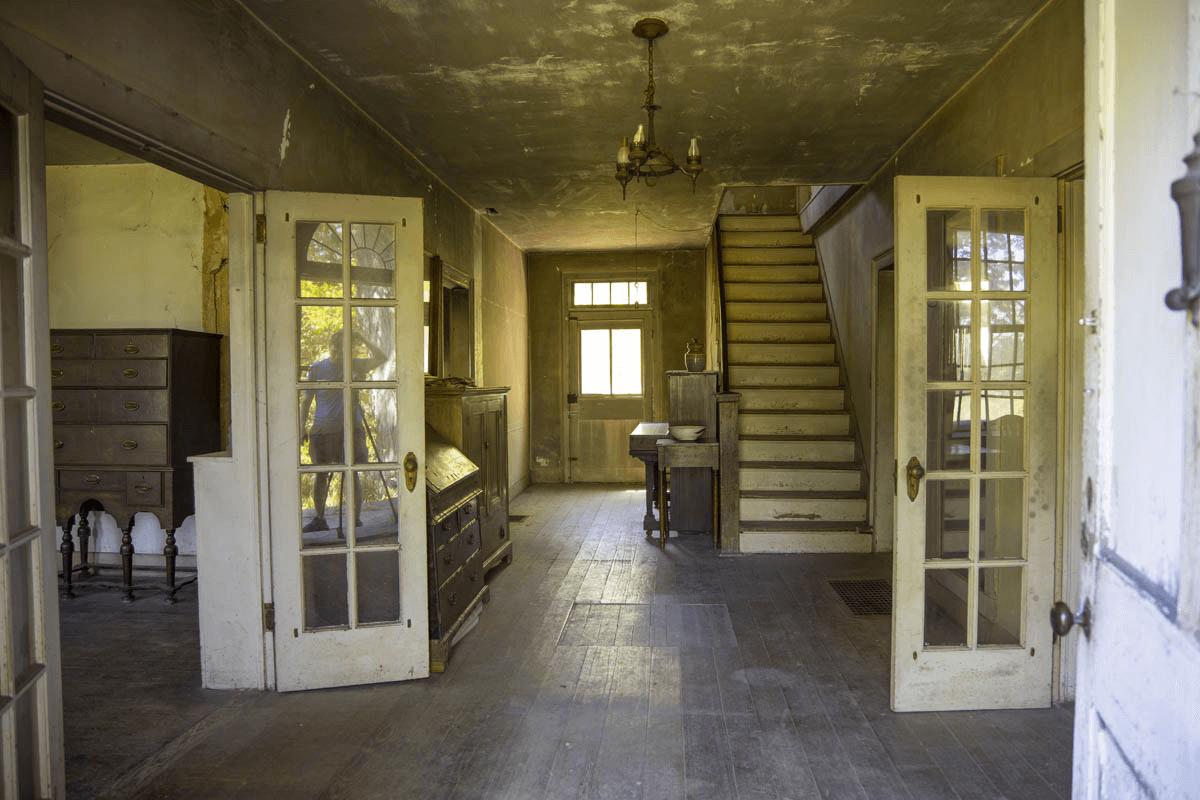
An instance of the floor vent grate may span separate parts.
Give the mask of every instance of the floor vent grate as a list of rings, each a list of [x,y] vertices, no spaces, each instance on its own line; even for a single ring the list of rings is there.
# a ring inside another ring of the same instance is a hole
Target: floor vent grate
[[[882,579],[867,579],[865,580],[830,580],[829,584],[837,593],[854,615],[891,615],[892,595],[890,583]]]

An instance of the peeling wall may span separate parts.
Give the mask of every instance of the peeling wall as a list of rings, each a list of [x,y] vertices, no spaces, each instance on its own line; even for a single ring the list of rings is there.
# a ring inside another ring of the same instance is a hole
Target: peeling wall
[[[683,358],[689,339],[706,340],[705,307],[705,259],[703,250],[663,251],[564,253],[533,253],[526,256],[528,283],[530,383],[530,474],[534,483],[560,482],[566,477],[562,460],[564,403],[568,387],[564,377],[564,336],[566,316],[563,300],[563,270],[594,272],[597,279],[636,266],[648,276],[657,276],[658,291],[654,314],[658,332],[648,357],[660,367],[654,387],[653,419],[666,420],[666,370],[684,369]]]
[[[1053,0],[1045,10],[911,138],[882,170],[817,231],[816,241],[847,372],[851,402],[857,415],[865,453],[871,452],[873,427],[870,423],[874,281],[871,261],[893,247],[893,179],[897,175],[1024,176],[1052,176],[1083,161],[1083,0]]]

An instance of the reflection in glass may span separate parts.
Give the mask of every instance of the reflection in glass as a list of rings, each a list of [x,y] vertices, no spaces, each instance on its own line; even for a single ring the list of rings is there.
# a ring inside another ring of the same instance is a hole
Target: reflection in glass
[[[391,224],[361,223],[350,223],[350,273],[352,296],[358,298],[395,298],[395,227]]]
[[[4,450],[5,472],[4,501],[8,536],[25,531],[33,525],[31,488],[29,477],[30,456],[28,446],[27,411],[33,400],[13,398],[5,401]],[[0,533],[0,542],[4,541],[5,535]]]
[[[1007,210],[984,210],[981,215],[983,227],[982,256],[984,275],[983,289],[987,291],[1023,291],[1025,287],[1025,212],[1020,209]]]
[[[981,432],[982,439],[981,470],[1023,470],[1025,466],[1024,408],[1025,391],[1021,389],[988,389],[981,393]]]
[[[393,622],[400,618],[400,574],[399,553],[393,550],[356,552],[358,617],[359,624]]]
[[[349,498],[345,496],[344,473],[339,471],[300,474],[301,526],[301,548],[305,549],[344,545],[349,524],[345,509]]]
[[[580,353],[581,390],[582,394],[612,394],[612,388],[610,354],[610,331],[606,329],[585,329],[580,331]]]
[[[970,506],[970,481],[965,479],[947,480],[928,479],[926,483],[926,552],[924,557],[928,560],[964,558],[968,556]]]
[[[39,710],[40,693],[36,691],[26,691],[14,703],[15,752],[19,754],[35,754],[42,751],[39,745],[40,736],[39,726],[42,715]],[[16,767],[16,791],[14,796],[18,798],[28,798],[41,797],[42,770],[41,761],[38,757],[21,758]]]
[[[931,291],[949,290],[968,291],[972,289],[971,263],[972,251],[971,213],[969,209],[929,210],[926,217],[927,233],[927,288]]]
[[[304,606],[304,625],[306,630],[333,627],[347,627],[349,623],[347,592],[348,588],[346,555],[340,554],[309,555],[302,557],[302,575]]]
[[[942,381],[968,381],[972,379],[971,315],[972,301],[928,300],[927,305],[927,380],[931,382]]]
[[[396,372],[395,353],[395,309],[384,307],[355,307],[350,311],[354,333],[352,344],[353,367],[351,381],[390,381],[395,379]]]
[[[967,646],[967,623],[968,569],[925,570],[925,597],[924,644],[929,647],[946,646]]]
[[[5,355],[2,360],[3,372],[3,386],[11,388],[27,384],[25,376],[24,317],[23,309],[24,291],[21,262],[7,255],[0,255],[0,351]],[[0,109],[0,117],[4,111]]]
[[[400,473],[394,470],[365,470],[357,474],[361,490],[362,504],[357,518],[355,540],[355,545],[393,544],[398,541],[398,494],[403,484]]]
[[[980,646],[1013,646],[1022,644],[1022,604],[1024,595],[1023,584],[1024,568],[1019,566],[1012,567],[984,568],[979,569],[978,642]]]
[[[366,457],[361,460],[356,459],[355,464],[388,462],[395,463],[398,459],[396,454],[397,440],[397,416],[395,391],[390,389],[354,389],[356,425],[361,425],[364,440]]]
[[[616,395],[640,395],[642,391],[641,332],[640,328],[623,328],[612,330],[612,362],[613,366],[612,393]]]
[[[966,470],[970,468],[971,439],[971,390],[957,390],[932,390],[927,393],[927,422],[926,426],[927,444],[925,463],[928,470]]]
[[[1025,498],[1024,494],[1025,478],[1013,477],[980,480],[979,559],[1017,559],[1024,557],[1024,518]]]
[[[1026,300],[983,300],[981,306],[981,379],[987,381],[1022,381],[1025,377],[1025,356]]]
[[[296,221],[296,254],[297,296],[304,298],[343,298],[343,225],[339,222],[320,222]]]
[[[10,550],[7,559],[9,567],[9,600],[11,604],[10,620],[22,621],[26,624],[13,624],[12,629],[11,653],[12,657],[12,675],[20,676],[37,661],[35,632],[36,626],[27,623],[35,618],[33,544],[26,541],[25,545]]]
[[[345,379],[341,369],[343,355],[340,332],[342,328],[343,311],[340,306],[300,305],[298,310],[299,352],[299,380],[304,381],[314,380],[329,381],[341,381]],[[313,371],[319,362],[322,366]],[[337,366],[336,370],[332,369],[333,364]]]

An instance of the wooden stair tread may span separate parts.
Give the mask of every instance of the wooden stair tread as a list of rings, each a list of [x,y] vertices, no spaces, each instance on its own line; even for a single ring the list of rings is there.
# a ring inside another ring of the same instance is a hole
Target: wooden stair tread
[[[740,498],[765,499],[793,499],[810,500],[833,499],[866,500],[868,495],[862,490],[806,490],[784,489],[775,490],[765,489],[755,489],[753,490],[742,490],[738,493]]]
[[[774,470],[839,471],[860,471],[864,468],[860,462],[820,462],[816,461],[802,462],[756,461],[739,461],[739,469],[770,469]]]
[[[740,526],[743,531],[753,531],[770,532],[774,531],[785,532],[796,530],[827,531],[850,531],[863,532],[859,529],[866,526],[866,520],[852,520],[838,521],[822,520],[818,521],[798,519],[792,520],[751,520],[743,519]]]

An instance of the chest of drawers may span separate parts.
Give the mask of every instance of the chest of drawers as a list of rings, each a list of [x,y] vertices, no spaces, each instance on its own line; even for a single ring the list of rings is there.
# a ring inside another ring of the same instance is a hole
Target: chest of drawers
[[[121,554],[127,600],[132,598],[132,516],[139,511],[153,513],[167,531],[164,549],[168,583],[173,595],[176,546],[173,532],[194,509],[192,470],[187,457],[221,449],[219,406],[219,335],[171,329],[57,329],[50,336],[53,429],[57,518],[64,523],[62,548],[66,594],[71,594],[73,546],[70,536],[71,519],[78,513],[81,562],[87,564],[88,512],[99,509],[111,513],[123,527]]]

